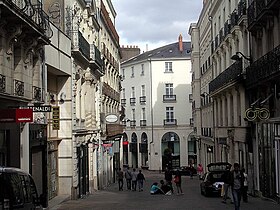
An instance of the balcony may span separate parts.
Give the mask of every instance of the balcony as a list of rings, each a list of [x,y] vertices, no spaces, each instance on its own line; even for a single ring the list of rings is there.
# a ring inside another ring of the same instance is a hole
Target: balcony
[[[271,51],[266,54],[257,60],[252,64],[250,66],[246,68],[246,87],[248,88],[252,88],[257,86],[258,85],[268,81],[271,79],[275,78],[275,77],[280,75],[280,45],[279,45]]]
[[[135,127],[136,125],[136,120],[130,120],[130,127]]]
[[[121,99],[121,105],[124,106],[126,105],[126,99]]]
[[[53,33],[50,27],[49,17],[43,10],[43,3],[39,0],[28,1],[26,0],[8,0],[4,1],[2,0],[0,2],[1,18],[5,19],[8,24],[8,26],[18,24],[16,25],[21,26],[21,29],[25,29],[29,34],[35,38],[39,38],[40,36],[40,41],[45,44],[49,44],[49,38],[52,38]]]
[[[140,126],[144,127],[148,124],[146,124],[146,120],[140,120]]]
[[[146,104],[146,96],[141,96],[140,99],[140,104]]]
[[[279,0],[252,0],[252,1],[247,10],[248,20],[248,30],[251,32],[257,31],[258,30],[264,26],[267,25],[267,20],[273,21],[273,17],[276,16],[275,11],[278,11],[280,7],[280,3]]]
[[[5,93],[6,91],[6,77],[5,76],[0,74],[0,93]]]
[[[164,119],[164,125],[167,126],[172,126],[177,125],[177,120],[175,119]]]
[[[18,80],[14,80],[14,95],[19,96],[24,96],[24,82]]]
[[[120,102],[120,93],[116,91],[110,86],[107,83],[103,82],[102,85],[102,93],[115,101]]]
[[[97,47],[95,45],[91,44],[90,45],[90,67],[93,74],[99,78],[100,77],[106,74],[105,73],[103,66],[104,66],[104,63],[101,57],[101,53]]]
[[[83,60],[85,62],[89,62],[90,58],[90,45],[87,41],[83,36],[81,32],[79,31],[73,31],[71,35],[72,35],[72,50],[73,56],[78,58],[79,59]]]
[[[224,71],[220,74],[213,80],[209,83],[209,92],[211,93],[222,87],[227,85],[229,83],[238,80],[242,78],[242,60],[238,61],[237,61],[230,66]]]
[[[131,106],[135,106],[136,102],[136,98],[134,97],[132,98],[130,98],[130,104]]]
[[[163,102],[176,102],[176,95],[163,95]]]

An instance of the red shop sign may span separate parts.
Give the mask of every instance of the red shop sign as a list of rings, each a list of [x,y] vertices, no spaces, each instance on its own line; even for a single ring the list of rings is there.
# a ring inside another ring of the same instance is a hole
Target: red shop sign
[[[33,122],[33,110],[31,109],[3,109],[1,110],[0,111],[0,123],[17,122],[15,123],[29,122]]]

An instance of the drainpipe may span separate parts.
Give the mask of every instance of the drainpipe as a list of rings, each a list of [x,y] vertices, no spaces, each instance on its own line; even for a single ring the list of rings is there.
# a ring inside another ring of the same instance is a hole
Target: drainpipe
[[[152,58],[148,59],[149,63],[150,79],[150,98],[151,114],[151,137],[152,137],[151,139],[149,148],[150,158],[148,162],[149,162],[149,168],[151,168],[150,165],[151,167],[151,162],[152,152],[151,154],[152,145],[154,142],[154,134],[153,129],[154,131],[153,122],[153,103],[152,98],[153,100],[153,95],[152,90],[153,92],[152,83],[152,68],[151,59]]]

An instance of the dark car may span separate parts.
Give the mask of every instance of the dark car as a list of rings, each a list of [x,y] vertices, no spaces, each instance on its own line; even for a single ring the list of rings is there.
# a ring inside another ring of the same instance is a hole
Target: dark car
[[[0,209],[38,209],[42,209],[40,203],[40,199],[38,196],[35,184],[33,178],[27,173],[22,170],[17,168],[3,167],[0,166]]]
[[[197,170],[193,167],[187,166],[183,166],[179,168],[176,168],[172,169],[172,174],[176,174],[176,170],[177,171],[179,170],[181,175],[184,176],[190,176],[192,172],[192,175],[196,175],[197,174]]]
[[[207,165],[208,170],[209,171],[205,173],[200,184],[200,186],[201,194],[206,196],[215,195],[221,195],[221,189],[224,183],[223,179],[222,177],[225,172],[231,168],[231,164],[226,162],[220,162],[216,163],[211,163]]]

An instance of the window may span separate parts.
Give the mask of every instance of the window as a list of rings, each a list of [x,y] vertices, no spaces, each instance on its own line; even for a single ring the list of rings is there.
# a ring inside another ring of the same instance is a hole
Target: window
[[[134,77],[134,67],[131,67],[131,77]]]
[[[172,69],[172,62],[165,62],[165,72],[173,72]]]
[[[144,64],[141,64],[141,76],[144,76]]]
[[[165,89],[166,95],[170,96],[173,95],[173,84],[172,83],[169,83],[165,84]]]
[[[174,107],[166,107],[166,119],[169,120],[174,119]]]
[[[146,95],[145,92],[145,85],[141,85],[141,96],[145,96]]]
[[[131,98],[135,98],[135,87],[132,87],[131,90]]]
[[[142,108],[142,119],[145,120],[146,118],[146,112],[145,108]]]

